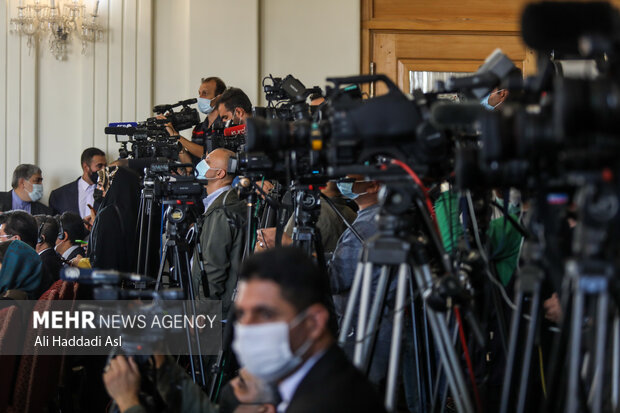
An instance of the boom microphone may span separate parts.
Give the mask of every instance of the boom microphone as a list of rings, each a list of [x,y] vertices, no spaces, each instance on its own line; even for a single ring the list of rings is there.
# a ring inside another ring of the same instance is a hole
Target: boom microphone
[[[239,135],[242,135],[246,133],[246,128],[245,124],[241,124],[243,125],[239,125],[232,127],[231,127],[224,129],[224,136],[227,137]]]
[[[606,38],[618,38],[619,16],[617,11],[611,4],[604,2],[590,2],[586,3],[570,2],[543,2],[528,4],[524,10],[521,22],[523,40],[527,46],[538,51],[547,52],[553,51],[566,54],[579,54],[579,39],[585,36],[594,36]]]

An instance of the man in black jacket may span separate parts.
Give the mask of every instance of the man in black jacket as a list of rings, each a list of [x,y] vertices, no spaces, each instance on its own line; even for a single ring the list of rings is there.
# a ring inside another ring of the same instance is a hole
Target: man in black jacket
[[[85,257],[86,253],[80,244],[86,239],[87,235],[83,220],[77,214],[70,212],[65,212],[59,217],[58,222],[59,230],[58,228],[57,238],[55,241],[55,250],[62,258],[64,262],[68,262],[78,257]]]
[[[303,252],[294,248],[277,248],[250,257],[241,268],[239,294],[235,302],[237,319],[232,347],[246,370],[255,377],[277,385],[281,400],[277,407],[277,412],[296,413],[314,412],[329,413],[356,412],[380,413],[386,411],[371,384],[348,360],[336,343],[328,304],[329,286],[327,278]],[[179,412],[218,412],[207,397],[176,364],[163,362],[161,355],[158,365],[158,391],[168,399],[180,401]],[[141,413],[145,411],[139,404],[137,396],[140,383],[140,374],[135,363],[119,355],[104,372],[104,381],[110,394],[118,403],[122,413]],[[254,400],[253,404],[261,403],[263,400]]]
[[[78,179],[52,191],[49,199],[49,203],[54,215],[61,214],[68,211],[80,215],[82,218],[90,216],[90,208],[94,203],[94,191],[97,180],[97,172],[106,166],[106,161],[105,154],[102,150],[93,147],[85,149],[81,156],[81,163],[83,174]]]
[[[38,166],[30,164],[22,164],[17,166],[13,173],[12,182],[12,190],[5,192],[0,192],[0,212],[12,210],[22,210],[33,215],[40,214],[52,214],[52,209],[38,201],[43,197],[42,174],[41,170]]]
[[[50,216],[39,215],[35,217],[38,225],[38,236],[37,243],[35,248],[43,263],[43,270],[45,274],[45,278],[52,283],[58,280],[62,266],[62,262],[59,255],[54,250],[55,243],[59,230],[57,220]]]

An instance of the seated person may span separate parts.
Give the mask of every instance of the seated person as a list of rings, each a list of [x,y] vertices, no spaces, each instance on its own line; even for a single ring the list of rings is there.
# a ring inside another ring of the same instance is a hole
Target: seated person
[[[23,242],[18,240],[7,241],[0,243],[0,297],[7,299],[37,299],[46,290],[42,285],[42,280],[41,276],[42,268],[42,262],[35,250]]]
[[[232,347],[244,368],[256,378],[277,385],[281,398],[276,411],[289,413],[312,412],[333,413],[350,412],[385,412],[382,402],[368,381],[348,360],[334,340],[335,330],[325,301],[329,291],[327,280],[309,257],[296,248],[279,248],[251,256],[243,265],[240,274],[239,293],[235,302],[237,321],[235,325],[235,336]],[[157,376],[158,389],[164,400],[181,400],[180,412],[217,412],[208,397],[179,366],[171,362],[166,363],[159,357]],[[104,374],[104,382],[108,391],[123,413],[137,413],[146,411],[138,403],[140,374],[135,363],[120,356],[115,358]]]
[[[77,214],[70,212],[64,212],[58,219],[58,231],[54,249],[61,257],[66,266],[71,264],[72,260],[78,261],[87,255],[81,245],[83,241],[87,236],[86,230],[82,218]]]
[[[98,177],[97,172],[105,167],[107,163],[105,153],[101,150],[97,148],[91,147],[82,152],[80,161],[83,174],[79,178],[52,191],[49,200],[49,204],[53,211],[54,215],[61,214],[68,211],[78,214],[83,218],[90,216],[90,210],[94,203],[94,191]]]
[[[0,215],[0,242],[12,240],[20,240],[34,249],[37,243],[37,223],[35,218],[31,215],[21,210],[13,210]]]
[[[36,251],[39,255],[43,264],[43,272],[46,274],[45,279],[52,283],[58,280],[60,275],[60,271],[62,267],[62,262],[59,255],[54,251],[55,241],[59,233],[58,221],[51,216],[39,215],[34,218],[37,220],[38,228],[38,237],[36,247]]]
[[[42,173],[40,168],[35,165],[27,164],[22,164],[17,166],[13,173],[12,182],[11,181],[12,190],[7,192],[0,192],[0,212],[12,210],[22,210],[34,215],[39,214],[52,214],[52,209],[39,202],[43,196]]]

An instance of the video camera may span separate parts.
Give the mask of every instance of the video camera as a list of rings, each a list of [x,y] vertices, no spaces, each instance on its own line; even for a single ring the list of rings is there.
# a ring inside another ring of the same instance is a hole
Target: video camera
[[[158,119],[150,118],[147,121],[138,123],[134,122],[129,122],[111,123],[105,129],[105,134],[115,135],[117,142],[121,143],[121,148],[119,148],[119,158],[124,159],[129,157],[134,159],[147,158],[164,158],[172,160],[178,159],[179,146],[177,137],[171,137],[166,130],[165,125]]]
[[[246,140],[245,136],[246,130],[246,125],[239,125],[227,127],[225,123],[218,119],[213,126],[213,133],[209,135],[205,138],[205,145],[206,153],[209,153],[215,149],[220,148],[224,148],[236,153],[242,151],[245,145]]]
[[[289,157],[291,152],[301,152],[307,154],[307,163],[297,164],[293,174],[310,175],[324,174],[329,166],[331,172],[327,175],[335,175],[337,168],[374,163],[379,158],[395,158],[414,166],[420,175],[440,175],[448,172],[451,165],[451,142],[448,136],[430,123],[430,105],[434,100],[434,95],[427,95],[417,92],[413,100],[404,95],[393,82],[384,75],[373,75],[326,79],[334,85],[327,88],[326,118],[320,121],[301,119],[292,122],[255,117],[248,120],[246,149],[250,152],[260,151],[268,155],[275,164],[282,163]],[[388,94],[362,101],[358,84],[382,81],[388,86]]]
[[[509,90],[509,100],[502,104],[501,110],[487,111],[477,104],[443,104],[433,108],[433,117],[437,126],[453,131],[464,125],[475,125],[480,133],[480,144],[463,146],[457,153],[457,185],[462,188],[497,187],[536,188],[542,181],[551,186],[565,186],[571,174],[617,167],[617,155],[620,145],[618,134],[620,123],[620,108],[615,102],[620,101],[620,48],[618,40],[620,31],[620,13],[608,3],[538,3],[526,6],[522,19],[524,40],[527,45],[544,55],[553,49],[556,58],[563,57],[595,60],[600,74],[597,79],[578,79],[565,77],[555,70],[555,64],[549,59],[540,61],[538,75],[521,80],[511,76],[507,65],[499,63],[509,59],[495,51],[475,77],[488,79],[485,90],[463,78],[448,82],[462,90],[477,91],[476,98],[496,87]],[[553,32],[547,30],[551,21],[558,23]]]
[[[170,104],[156,105],[152,111],[159,115],[165,114],[166,118],[165,123],[171,122],[175,130],[179,131],[191,128],[200,123],[200,117],[197,109],[188,106],[197,102],[197,98],[192,98],[186,100],[180,101],[175,104]],[[174,109],[180,106],[182,106],[181,110],[174,113]],[[158,121],[162,121],[155,118],[150,118]]]

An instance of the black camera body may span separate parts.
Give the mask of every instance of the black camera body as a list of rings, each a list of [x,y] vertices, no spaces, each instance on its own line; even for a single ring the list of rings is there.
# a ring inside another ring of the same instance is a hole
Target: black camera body
[[[156,121],[163,121],[166,123],[170,122],[175,130],[179,131],[191,128],[200,123],[200,117],[197,109],[189,107],[189,105],[196,103],[197,99],[193,98],[177,102],[176,104],[160,105],[155,106],[153,110],[157,115],[165,114],[166,118],[165,120],[161,120],[154,118],[149,119],[156,119]],[[176,113],[173,109],[180,106],[183,108]]]

